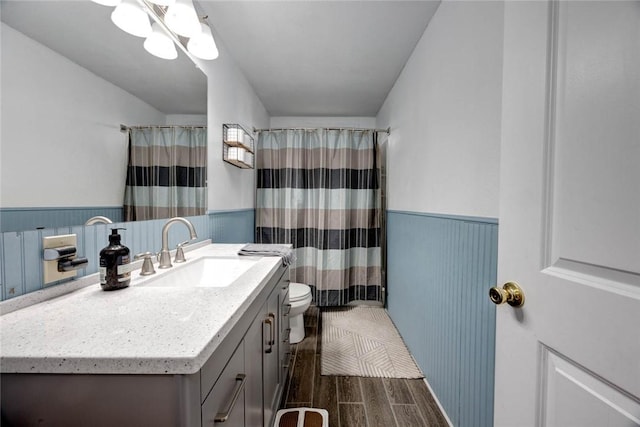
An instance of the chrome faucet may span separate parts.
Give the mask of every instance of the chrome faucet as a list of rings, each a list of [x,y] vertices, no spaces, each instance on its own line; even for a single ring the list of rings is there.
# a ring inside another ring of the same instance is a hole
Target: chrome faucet
[[[112,220],[104,216],[94,216],[86,221],[84,225],[86,226],[93,225],[97,223],[112,224]]]
[[[162,248],[159,257],[159,263],[158,268],[168,268],[172,267],[168,244],[168,232],[170,227],[175,223],[180,222],[184,224],[189,229],[190,235],[190,239],[193,240],[197,238],[197,234],[193,225],[190,221],[184,218],[180,217],[175,217],[168,220],[165,224],[162,229]]]
[[[143,262],[140,275],[143,276],[151,275],[156,273],[154,268],[152,259],[151,257],[156,254],[150,252],[143,252],[145,253],[136,254],[133,259],[136,260],[143,259]]]

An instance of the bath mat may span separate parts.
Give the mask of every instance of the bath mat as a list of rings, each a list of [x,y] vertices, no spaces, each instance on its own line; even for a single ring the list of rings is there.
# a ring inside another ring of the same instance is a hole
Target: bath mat
[[[388,315],[385,309],[374,307],[351,307],[347,308],[322,310],[321,375],[328,375],[372,377],[395,378],[424,378]]]

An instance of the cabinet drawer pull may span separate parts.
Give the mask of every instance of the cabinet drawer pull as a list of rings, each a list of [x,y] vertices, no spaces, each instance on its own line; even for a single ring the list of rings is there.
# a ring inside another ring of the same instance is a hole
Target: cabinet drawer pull
[[[274,341],[273,343],[274,329],[274,317],[273,319],[270,313],[269,315],[264,321],[265,324],[269,325],[269,338],[267,342],[268,348],[264,350],[266,354],[272,353]]]
[[[275,343],[275,336],[276,320],[276,316],[274,313],[270,313],[269,312],[268,317],[272,319],[272,321],[270,335],[269,345],[274,345]]]
[[[291,328],[287,328],[285,331],[286,333],[285,337],[282,342],[285,343],[289,340],[290,336]]]
[[[237,384],[231,399],[229,406],[227,410],[223,412],[219,412],[214,419],[214,423],[221,423],[227,421],[244,387],[246,379],[246,374],[238,374],[235,380]]]
[[[291,304],[285,304],[284,307],[286,307],[286,311],[283,314],[283,316],[288,316],[291,310],[292,306]]]
[[[282,365],[282,368],[287,369],[289,369],[290,365],[291,357],[291,352],[286,352],[285,355],[284,360],[285,358],[286,363]]]

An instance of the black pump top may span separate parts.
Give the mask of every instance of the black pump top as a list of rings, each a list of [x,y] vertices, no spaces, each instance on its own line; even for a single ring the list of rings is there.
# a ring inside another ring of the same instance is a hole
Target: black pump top
[[[120,245],[121,243],[121,236],[122,235],[118,234],[118,230],[127,230],[124,228],[112,228],[112,232],[109,236],[109,241],[110,245]]]

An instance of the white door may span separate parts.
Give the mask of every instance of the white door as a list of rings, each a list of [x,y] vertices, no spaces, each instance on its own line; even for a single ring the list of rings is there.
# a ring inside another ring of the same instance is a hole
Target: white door
[[[505,25],[500,224],[498,282],[517,281],[525,293],[524,307],[516,308],[506,305],[497,306],[495,408],[496,426],[640,426],[640,1],[577,2],[507,1],[505,5]]]

